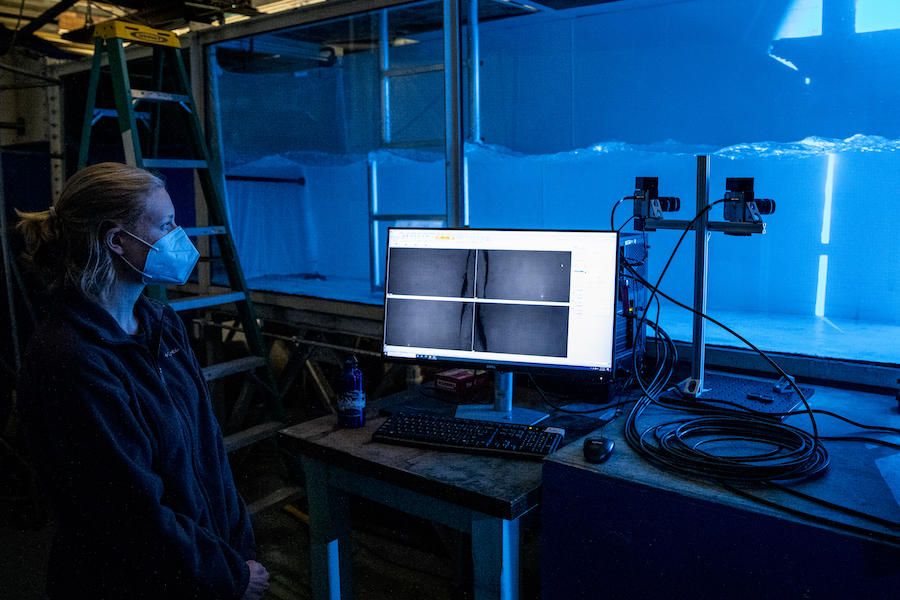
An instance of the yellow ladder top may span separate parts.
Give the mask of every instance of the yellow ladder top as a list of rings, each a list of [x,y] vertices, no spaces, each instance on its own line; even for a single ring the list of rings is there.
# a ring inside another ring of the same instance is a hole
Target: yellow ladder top
[[[180,42],[176,34],[170,31],[157,29],[137,24],[129,23],[117,20],[108,20],[95,25],[94,36],[107,40],[113,38],[120,38],[124,41],[128,41],[141,44],[157,46],[166,46],[180,48]]]

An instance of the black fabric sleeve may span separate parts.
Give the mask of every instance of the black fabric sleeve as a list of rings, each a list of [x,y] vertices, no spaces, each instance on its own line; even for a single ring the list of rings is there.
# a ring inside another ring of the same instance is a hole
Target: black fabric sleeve
[[[230,541],[197,524],[202,515],[178,514],[160,502],[165,490],[155,457],[160,453],[152,428],[129,393],[127,379],[102,361],[85,359],[76,352],[64,356],[56,351],[52,369],[40,374],[26,367],[20,379],[20,396],[25,414],[29,443],[60,519],[58,538],[73,551],[90,548],[91,554],[68,559],[70,584],[96,585],[97,597],[115,597],[117,592],[128,590],[128,597],[240,599],[250,579],[245,557],[252,549],[234,550]],[[235,526],[235,532],[245,526],[242,515]]]

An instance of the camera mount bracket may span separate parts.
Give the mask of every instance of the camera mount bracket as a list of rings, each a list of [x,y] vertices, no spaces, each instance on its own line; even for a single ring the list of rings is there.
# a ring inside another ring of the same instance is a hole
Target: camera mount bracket
[[[637,178],[635,196],[635,231],[655,231],[660,229],[681,230],[691,229],[695,231],[694,300],[691,376],[681,386],[684,393],[695,398],[700,397],[704,390],[703,384],[705,367],[705,342],[706,320],[707,296],[708,243],[710,232],[722,232],[729,235],[747,236],[753,234],[765,234],[767,225],[761,219],[759,207],[753,196],[753,178],[740,178],[728,179],[726,185],[728,192],[725,198],[726,210],[725,221],[708,221],[709,201],[710,159],[709,155],[697,155],[697,198],[696,213],[698,217],[692,221],[662,219],[661,211],[658,217],[644,210],[643,196],[639,203],[638,196],[656,194],[657,178]],[[766,215],[774,212],[775,202],[771,200],[761,200]]]

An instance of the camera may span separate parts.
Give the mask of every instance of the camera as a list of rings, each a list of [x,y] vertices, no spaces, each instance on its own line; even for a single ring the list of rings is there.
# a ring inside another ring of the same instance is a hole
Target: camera
[[[775,201],[770,199],[756,199],[754,193],[754,178],[727,178],[724,208],[724,220],[732,222],[761,222],[761,216],[775,213]]]
[[[662,212],[674,212],[680,209],[680,199],[676,197],[658,197],[658,177],[636,177],[635,181],[634,204],[634,214],[638,223],[642,223],[644,219],[662,219]]]

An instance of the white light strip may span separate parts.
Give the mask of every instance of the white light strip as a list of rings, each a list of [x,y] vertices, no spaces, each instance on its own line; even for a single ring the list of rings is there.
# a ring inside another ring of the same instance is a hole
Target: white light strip
[[[828,244],[830,240],[830,233],[832,209],[833,182],[834,176],[834,170],[836,154],[829,154],[825,189],[825,199],[823,215],[823,221],[821,239],[821,244]]]
[[[818,278],[815,311],[815,316],[824,317],[825,311],[825,301],[828,261],[828,255],[821,255],[819,261]]]
[[[463,186],[464,190],[463,199],[463,226],[468,227],[470,223],[469,206],[469,180],[468,161],[468,157],[464,155],[463,164]]]
[[[283,0],[257,6],[256,9],[260,12],[270,14],[302,7],[308,5],[324,2],[326,0]]]

